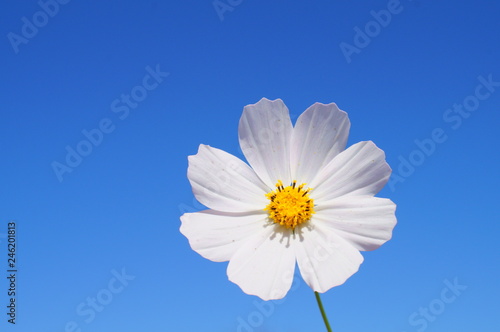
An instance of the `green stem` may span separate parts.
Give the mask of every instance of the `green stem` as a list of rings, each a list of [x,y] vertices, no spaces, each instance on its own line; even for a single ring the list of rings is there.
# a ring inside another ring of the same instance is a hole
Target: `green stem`
[[[320,296],[318,292],[314,292],[315,294],[316,299],[322,316],[327,330],[328,332],[332,332],[332,330],[328,321],[328,319],[324,310],[324,309]]]

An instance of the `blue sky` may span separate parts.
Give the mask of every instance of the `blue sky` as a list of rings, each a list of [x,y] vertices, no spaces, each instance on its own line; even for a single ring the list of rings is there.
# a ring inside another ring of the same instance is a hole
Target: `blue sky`
[[[237,140],[237,125],[243,107],[264,97],[284,100],[294,119],[313,102],[335,103],[349,114],[352,125],[348,146],[362,140],[372,140],[385,151],[393,172],[391,183],[379,195],[396,201],[398,222],[392,240],[376,251],[368,252],[358,274],[322,296],[334,331],[410,332],[415,331],[497,331],[499,306],[498,191],[500,84],[498,2],[404,0],[343,2],[319,1],[302,2],[225,0],[217,1],[110,1],[103,3],[45,0],[7,3],[0,14],[2,40],[0,150],[2,156],[0,230],[2,269],[7,274],[7,230],[9,221],[15,221],[17,230],[16,325],[7,322],[8,280],[0,281],[0,329],[7,331],[245,331],[324,331],[312,290],[298,277],[284,301],[266,303],[245,293],[226,279],[226,263],[212,263],[193,252],[179,230],[181,213],[199,210],[186,177],[187,156],[195,153],[202,142],[242,157]]]

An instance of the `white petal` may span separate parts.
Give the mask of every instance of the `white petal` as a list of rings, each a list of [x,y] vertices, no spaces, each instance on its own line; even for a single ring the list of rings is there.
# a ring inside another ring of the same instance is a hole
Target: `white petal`
[[[341,237],[319,223],[314,222],[309,225],[300,228],[296,233],[293,243],[296,253],[297,260],[301,275],[306,283],[315,291],[323,293],[327,291],[331,288],[342,284],[351,276],[358,271],[360,265],[363,261],[363,256],[349,243]]]
[[[273,101],[263,98],[258,103],[251,105],[245,107],[239,123],[239,140],[241,148],[247,160],[254,170],[266,185],[273,189],[277,181],[280,180],[287,184],[291,182],[289,162],[289,147],[292,130],[292,126],[288,110],[282,100],[278,99]]]
[[[392,237],[392,231],[395,226],[397,221],[395,215],[396,206],[391,200],[382,198],[367,196],[344,196],[330,201],[328,207],[318,207],[314,216],[315,225],[319,223],[329,228],[340,236],[348,241],[359,250],[367,251],[376,249]]]
[[[301,182],[310,183],[323,167],[342,151],[345,149],[350,127],[350,122],[346,113],[338,109],[337,105],[333,103],[327,105],[318,103],[317,102],[300,115],[293,130],[291,141],[291,168],[292,178]]]
[[[268,199],[264,195],[270,190],[258,177],[255,173],[246,163],[234,156],[221,150],[204,145],[200,145],[198,153],[193,156],[189,156],[188,178],[192,186],[193,192],[198,201],[211,209],[228,212],[242,212],[256,210],[263,210],[268,203]]]
[[[328,164],[322,169],[318,175],[310,185],[313,189],[311,197],[315,199],[315,204],[320,205],[332,199],[345,195],[369,195],[373,196],[381,190],[388,180],[391,173],[391,169],[385,160],[385,153],[380,149],[371,141],[365,141],[353,145],[339,154]]]
[[[243,213],[228,213],[211,210],[200,211],[202,212],[190,213],[185,213],[181,218],[182,225],[180,231],[189,241],[191,248],[202,256],[213,261],[220,262],[229,260],[242,244],[242,243],[255,234],[261,232],[267,221],[267,213],[263,212]]]
[[[267,224],[266,229],[255,235],[250,240],[245,242],[241,248],[234,254],[229,263],[227,271],[229,279],[240,287],[245,293],[258,296],[264,300],[280,299],[284,297],[290,288],[292,283],[295,266],[295,257],[293,248],[291,247],[290,240],[291,231],[275,225]]]

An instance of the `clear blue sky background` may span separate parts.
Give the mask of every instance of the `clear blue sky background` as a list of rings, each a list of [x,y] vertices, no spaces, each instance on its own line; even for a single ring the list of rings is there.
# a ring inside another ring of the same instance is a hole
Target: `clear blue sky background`
[[[348,145],[370,139],[384,150],[397,178],[378,195],[396,201],[398,221],[392,240],[377,251],[366,253],[360,271],[342,285],[322,295],[334,332],[498,331],[500,305],[498,232],[500,83],[483,84],[481,80],[500,82],[500,6],[497,1],[455,1],[403,0],[396,6],[393,1],[220,1],[233,9],[218,15],[212,1],[72,1],[47,8],[53,16],[41,13],[41,4],[35,0],[5,3],[0,13],[1,92],[0,151],[2,157],[0,179],[0,275],[7,275],[6,225],[11,219],[17,222],[17,325],[7,323],[7,278],[0,282],[0,330],[53,332],[80,331],[255,331],[264,332],[325,331],[312,292],[299,278],[284,301],[263,304],[258,298],[246,295],[226,278],[226,263],[212,263],[191,250],[186,239],[178,232],[182,212],[199,210],[186,177],[188,155],[195,154],[200,143],[209,144],[242,157],[237,140],[237,125],[243,106],[257,102],[261,97],[284,99],[294,119],[311,104],[335,102],[350,115],[352,127]],[[99,143],[59,179],[53,168],[54,161],[65,165],[68,149],[88,148],[83,131],[91,132],[103,123],[106,131]],[[141,88],[148,66],[170,75],[146,81],[150,91]],[[382,27],[370,13],[388,9],[394,11]],[[129,107],[120,97],[132,93],[141,101]],[[98,298],[105,304],[94,309],[87,304],[87,298]],[[121,282],[112,273],[123,273],[134,279]],[[368,27],[369,41],[358,35]],[[39,26],[36,32],[28,26],[35,21]],[[452,110],[464,104],[462,115]],[[352,51],[346,57],[340,45]]]

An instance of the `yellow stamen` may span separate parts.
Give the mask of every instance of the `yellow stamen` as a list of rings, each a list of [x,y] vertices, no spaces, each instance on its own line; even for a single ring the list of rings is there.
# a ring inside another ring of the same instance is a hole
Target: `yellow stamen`
[[[305,183],[297,186],[297,182],[294,180],[291,185],[284,187],[282,182],[280,179],[276,185],[277,189],[266,194],[266,197],[271,201],[264,210],[268,211],[269,217],[273,222],[289,228],[294,229],[296,226],[309,220],[314,212],[314,201],[308,196],[312,188],[304,189]]]

